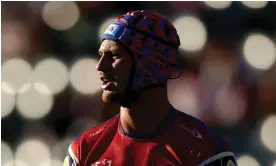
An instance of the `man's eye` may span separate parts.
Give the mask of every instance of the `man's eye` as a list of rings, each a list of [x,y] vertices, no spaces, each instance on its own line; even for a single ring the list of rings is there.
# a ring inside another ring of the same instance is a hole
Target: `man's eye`
[[[102,53],[98,53],[98,54],[101,58],[103,54]]]
[[[115,59],[119,59],[121,57],[118,55],[113,55],[114,60]]]

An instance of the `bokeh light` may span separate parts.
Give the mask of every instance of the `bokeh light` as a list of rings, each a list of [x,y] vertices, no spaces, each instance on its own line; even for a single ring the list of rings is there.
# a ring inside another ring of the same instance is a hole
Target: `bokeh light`
[[[35,16],[39,17],[41,16],[41,12],[43,8],[43,6],[48,2],[42,1],[31,1],[27,2],[28,7],[32,12]]]
[[[100,122],[92,118],[86,117],[81,117],[77,119],[69,126],[67,133],[68,136],[71,136],[80,135],[85,131],[89,129],[94,127],[100,123]]]
[[[15,156],[16,160],[19,160],[24,162],[30,166],[37,166],[41,164],[51,160],[51,155],[49,147],[43,142],[39,140],[35,139],[29,139],[27,140],[22,142],[18,147],[16,151]]]
[[[249,155],[243,155],[237,158],[237,162],[239,166],[260,166],[260,163],[253,157]]]
[[[199,117],[200,111],[200,100],[198,92],[198,80],[196,80],[195,76],[189,73],[183,73],[181,77],[177,79],[173,80],[169,80],[168,85],[168,99],[173,106],[178,110],[189,114],[195,117]]]
[[[256,33],[257,34],[252,34],[248,36],[245,40],[243,48],[243,54],[246,61],[253,67],[257,69],[264,70],[270,69],[273,65],[275,63],[276,57],[276,50],[275,45],[272,40],[271,40],[266,36],[262,34]]]
[[[19,112],[24,118],[31,119],[38,119],[43,117],[47,115],[51,110],[51,108],[53,104],[53,96],[48,92],[50,92],[47,88],[47,87],[42,84],[38,83],[35,83],[26,88],[26,91],[19,93],[17,99],[16,104]]]
[[[84,59],[79,59],[78,61],[74,63],[71,69],[70,76],[70,81],[72,86],[79,92],[85,94],[91,94],[96,93],[99,89],[100,91],[101,81],[99,77],[96,68],[97,61],[95,59],[91,58],[82,58]]]
[[[53,146],[51,149],[52,159],[57,160],[61,160],[63,161],[65,157],[68,152],[68,149],[70,145],[75,139],[76,138],[69,137],[65,137],[59,141],[55,144]]]
[[[256,9],[258,9],[266,7],[266,6],[268,2],[266,1],[241,1],[242,4],[249,8]]]
[[[207,38],[207,34],[206,29],[202,22],[197,18],[193,16],[183,16],[178,18],[173,21],[173,24],[175,27],[181,40],[181,44],[180,47],[185,50],[188,51],[192,52],[201,50],[205,45]]]
[[[1,165],[4,166],[13,166],[11,165],[14,159],[14,156],[11,148],[8,143],[7,143],[3,141],[1,141]]]
[[[32,85],[35,89],[36,90],[40,93],[42,94],[51,95],[52,94],[50,89],[44,84],[39,82],[34,82],[33,84],[27,85],[25,86],[29,87],[25,89],[28,90],[28,88]],[[20,93],[26,92],[24,91],[20,91]]]
[[[232,2],[230,1],[204,1],[205,5],[206,5],[211,8],[216,9],[225,9],[231,6]]]
[[[262,125],[260,134],[261,136],[262,143],[270,150],[276,153],[276,142],[275,140],[276,136],[276,132],[275,128],[276,124],[276,115],[272,115],[268,117],[264,120],[264,121]]]
[[[275,160],[272,166],[276,166],[276,162]]]
[[[42,17],[45,23],[51,28],[57,30],[65,30],[69,29],[75,25],[78,20],[80,16],[80,12],[78,7],[76,3],[71,1],[72,2],[68,2],[62,1],[64,2],[57,2],[51,1],[46,3],[45,3],[42,10]]]
[[[8,60],[2,65],[2,72],[1,70],[2,77],[2,81],[6,82],[6,84],[8,84],[12,90],[12,91],[16,92],[20,89],[22,85],[27,84],[31,82],[31,78],[32,68],[30,64],[26,61],[22,59],[16,58]]]
[[[101,41],[104,33],[108,27],[109,25],[113,23],[116,17],[110,17],[106,19],[102,22],[100,27],[99,28],[98,35],[99,41]]]
[[[229,127],[238,124],[238,123],[244,116],[246,112],[246,98],[244,94],[239,89],[225,85],[216,93],[215,100],[215,105],[214,114],[218,119],[221,125]]]
[[[26,162],[19,160],[12,160],[14,161],[10,161],[3,166],[29,166]]]
[[[19,54],[24,56],[28,49],[29,49],[30,43],[29,35],[28,30],[29,27],[24,24],[21,21],[17,20],[10,20],[8,21],[6,20],[2,22],[2,27],[1,25],[2,30],[1,37],[1,46],[2,56],[11,55],[17,55]]]
[[[63,161],[61,160],[49,160],[51,161],[47,161],[45,162],[40,164],[39,166],[62,166],[63,165]]]
[[[63,63],[56,59],[52,58],[48,58],[39,62],[34,68],[33,75],[33,81],[42,83],[43,84],[53,93],[58,93],[62,91],[67,86],[69,79],[69,73],[67,68],[64,63]]]
[[[6,82],[1,82],[1,118],[7,117],[7,116],[11,114],[15,105],[15,94],[12,89],[9,85],[10,84],[4,83]]]

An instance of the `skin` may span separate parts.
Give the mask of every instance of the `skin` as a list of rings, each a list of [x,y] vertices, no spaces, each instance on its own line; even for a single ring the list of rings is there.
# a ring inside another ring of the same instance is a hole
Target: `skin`
[[[167,98],[167,88],[164,86],[150,89],[142,93],[138,99],[128,108],[122,107],[121,105],[120,112],[120,119],[123,129],[127,132],[134,132],[142,134],[150,133],[156,130],[161,122],[165,119],[165,117],[169,114],[171,106]],[[128,52],[125,48],[115,42],[111,40],[104,40],[101,45],[99,49],[99,54],[101,57],[96,67],[100,74],[100,79],[107,78],[112,82],[112,88],[107,89],[103,89],[102,100],[107,103],[114,103],[119,104],[123,97],[123,94],[127,86],[129,81],[129,77],[132,65],[132,61]]]

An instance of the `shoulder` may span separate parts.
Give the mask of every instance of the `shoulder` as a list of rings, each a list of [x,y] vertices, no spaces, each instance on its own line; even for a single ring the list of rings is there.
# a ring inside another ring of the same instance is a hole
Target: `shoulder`
[[[233,153],[234,152],[221,152],[217,154],[215,154],[212,156],[207,158],[202,162],[201,163],[199,166],[237,166],[237,162]]]
[[[224,139],[218,135],[215,131],[208,127],[205,123],[198,119],[192,116],[177,110],[173,110],[175,111],[177,116],[176,115],[175,123],[179,128],[183,130],[183,134],[179,134],[186,138],[188,134],[190,137],[188,138],[194,138],[195,142],[197,142],[201,144],[207,144],[211,147],[216,151],[230,150],[229,149],[229,147]]]
[[[68,149],[68,152],[66,157],[64,161],[64,165],[66,165],[68,162],[68,166],[75,166],[79,165],[81,160],[83,160],[87,156],[89,152],[100,137],[111,125],[116,124],[113,122],[116,122],[119,116],[120,115],[117,115],[112,118],[100,124],[99,125],[88,130],[83,132],[81,136],[71,143]]]
[[[180,129],[185,130],[182,135],[183,139],[187,140],[190,145],[190,149],[200,157],[196,157],[201,165],[199,166],[217,165],[216,162],[220,166],[228,165],[231,166],[235,166],[236,162],[235,157],[228,143],[212,129],[208,127],[205,123],[198,119],[185,113],[175,110],[177,115],[175,124],[177,124]]]

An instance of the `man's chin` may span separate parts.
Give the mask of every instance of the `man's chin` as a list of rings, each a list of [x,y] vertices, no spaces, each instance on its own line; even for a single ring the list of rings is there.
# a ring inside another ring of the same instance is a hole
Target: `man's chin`
[[[119,103],[120,100],[118,99],[120,98],[118,94],[116,92],[104,90],[102,96],[102,98],[103,102],[108,103]]]

